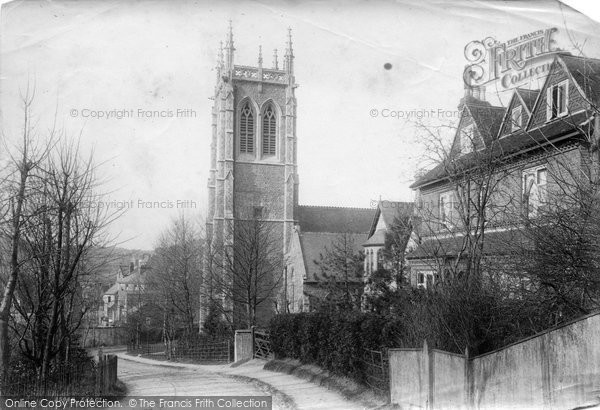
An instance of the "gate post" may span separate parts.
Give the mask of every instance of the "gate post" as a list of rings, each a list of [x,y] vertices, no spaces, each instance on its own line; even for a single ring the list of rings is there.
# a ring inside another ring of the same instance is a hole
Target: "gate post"
[[[252,354],[252,355],[253,360],[256,356],[255,353],[256,353],[255,334],[255,326],[251,326],[251,336]]]

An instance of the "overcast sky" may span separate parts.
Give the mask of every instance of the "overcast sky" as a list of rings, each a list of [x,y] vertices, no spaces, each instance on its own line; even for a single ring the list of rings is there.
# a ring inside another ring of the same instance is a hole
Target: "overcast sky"
[[[113,228],[127,247],[149,249],[177,209],[144,209],[137,201],[193,201],[198,205],[194,212],[203,213],[206,207],[212,95],[215,82],[215,64],[220,40],[224,40],[229,18],[233,22],[237,64],[257,65],[258,46],[262,44],[265,66],[270,66],[274,47],[283,55],[288,27],[293,29],[298,107],[298,153],[301,204],[369,207],[379,197],[400,200],[413,200],[409,186],[424,154],[412,128],[403,120],[370,115],[373,110],[454,112],[463,92],[462,74],[466,61],[462,51],[468,42],[492,36],[501,42],[540,29],[558,27],[558,47],[575,52],[573,44],[581,45],[586,56],[600,57],[600,31],[596,22],[554,1],[503,2],[419,1],[218,2],[188,1],[95,1],[76,2],[18,1],[2,5],[1,26],[0,104],[2,130],[9,140],[18,134],[21,118],[18,92],[30,81],[36,84],[35,110],[41,129],[48,126],[57,108],[60,124],[73,135],[81,134],[83,150],[93,149],[107,181],[108,201],[134,201],[134,205]],[[133,118],[103,119],[89,117],[92,113],[133,109]],[[143,118],[141,111],[172,111],[175,117]],[[177,110],[188,110],[189,117],[176,117]]]

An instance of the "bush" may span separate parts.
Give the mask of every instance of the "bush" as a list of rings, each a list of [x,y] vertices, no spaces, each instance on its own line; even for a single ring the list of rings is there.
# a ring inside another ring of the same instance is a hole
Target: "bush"
[[[3,389],[4,394],[22,397],[29,397],[37,395],[70,395],[91,396],[96,394],[96,380],[97,366],[85,349],[74,346],[70,350],[70,356],[68,361],[61,361],[55,360],[51,362],[45,380],[40,380],[40,368],[35,362],[23,355],[14,355],[11,361],[7,382]]]
[[[400,334],[401,324],[396,319],[372,313],[362,313],[358,312],[325,314],[321,312],[308,313],[276,315],[270,322],[269,327],[273,349],[277,358],[293,358],[298,359],[305,363],[315,364],[336,374],[348,376],[361,383],[365,381],[365,371],[362,359],[365,348],[376,350],[384,350],[391,347],[396,347],[403,343],[398,338]]]

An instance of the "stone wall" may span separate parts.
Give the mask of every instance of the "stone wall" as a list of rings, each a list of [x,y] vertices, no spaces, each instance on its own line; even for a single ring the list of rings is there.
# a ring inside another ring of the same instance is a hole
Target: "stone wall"
[[[426,343],[422,349],[389,349],[391,401],[404,409],[416,407],[433,409],[460,408],[488,409],[493,408],[582,408],[586,406],[600,405],[598,394],[600,390],[600,313],[595,313],[490,353],[469,359],[465,356],[428,349]]]

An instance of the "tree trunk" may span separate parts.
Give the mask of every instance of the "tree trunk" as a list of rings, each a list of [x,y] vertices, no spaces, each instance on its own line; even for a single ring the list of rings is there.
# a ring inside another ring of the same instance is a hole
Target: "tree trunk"
[[[19,273],[19,260],[18,262],[22,211],[25,195],[25,188],[27,181],[29,171],[29,167],[26,140],[25,140],[20,170],[20,180],[15,209],[13,215],[13,226],[11,250],[10,275],[4,291],[3,297],[0,306],[0,397],[2,394],[3,384],[7,382],[8,371],[10,355],[9,336],[9,329],[8,327],[13,298]]]

